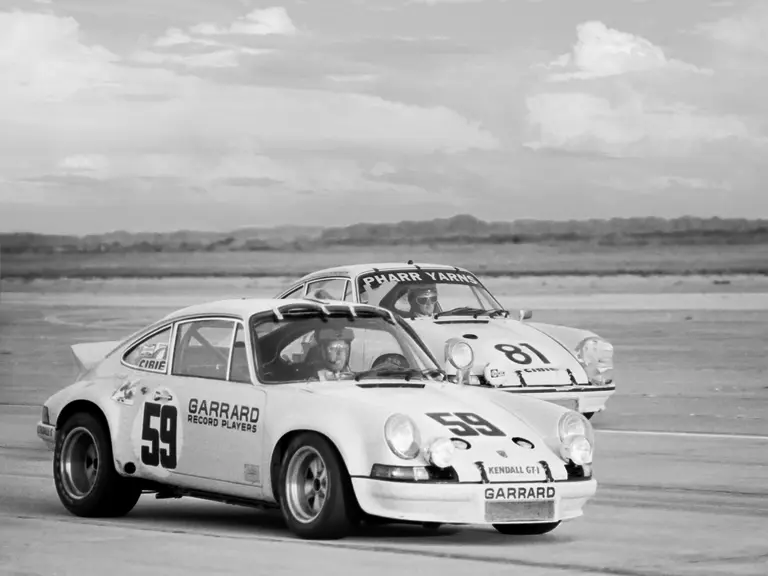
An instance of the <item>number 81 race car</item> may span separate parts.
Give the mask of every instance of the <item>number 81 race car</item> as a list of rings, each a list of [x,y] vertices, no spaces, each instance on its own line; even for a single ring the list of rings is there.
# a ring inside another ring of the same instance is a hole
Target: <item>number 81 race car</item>
[[[451,377],[461,377],[474,386],[492,386],[513,394],[524,394],[548,400],[581,412],[588,418],[605,409],[606,402],[615,391],[613,379],[613,345],[591,331],[550,324],[526,322],[531,316],[530,311],[521,310],[518,318],[513,318],[474,274],[459,267],[435,264],[415,264],[410,260],[406,266],[400,263],[361,264],[318,270],[299,279],[278,294],[278,298],[313,298],[368,303],[389,309],[407,320],[418,335],[441,361]],[[448,360],[449,348],[455,341],[470,343],[474,353],[471,365],[458,372]]]
[[[45,401],[36,434],[53,450],[54,485],[64,507],[76,516],[115,517],[129,514],[145,491],[162,498],[195,497],[234,504],[280,509],[290,530],[301,538],[341,538],[362,521],[383,519],[410,523],[491,525],[503,534],[544,534],[563,521],[579,517],[598,486],[592,474],[594,436],[591,424],[580,413],[537,399],[506,394],[492,388],[475,390],[450,380],[407,322],[384,308],[361,304],[307,300],[235,299],[197,305],[173,312],[120,342],[75,344],[72,348],[80,373],[76,381]],[[449,360],[462,367],[473,352],[467,343],[456,343]],[[310,334],[315,344],[305,345]]]

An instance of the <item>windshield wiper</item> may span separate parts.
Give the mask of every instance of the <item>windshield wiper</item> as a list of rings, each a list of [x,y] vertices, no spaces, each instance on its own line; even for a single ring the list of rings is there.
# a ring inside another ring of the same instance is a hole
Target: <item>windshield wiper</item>
[[[355,376],[355,380],[359,382],[362,378],[369,377],[403,377],[406,381],[410,381],[411,378],[415,376],[420,376],[425,377],[430,376],[435,377],[443,374],[443,372],[439,370],[420,370],[412,368],[383,368],[372,369],[360,372]]]
[[[455,315],[473,315],[476,317],[482,314],[488,314],[494,311],[479,308],[469,307],[459,307],[449,310],[436,313],[434,317],[438,318],[442,316]]]

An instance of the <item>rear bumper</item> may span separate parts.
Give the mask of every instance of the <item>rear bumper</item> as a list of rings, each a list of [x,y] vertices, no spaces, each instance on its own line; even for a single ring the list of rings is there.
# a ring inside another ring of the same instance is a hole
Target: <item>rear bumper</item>
[[[453,484],[401,482],[355,477],[352,482],[357,499],[362,509],[369,514],[389,519],[418,522],[432,522],[444,524],[482,524],[507,523],[525,524],[571,520],[583,515],[583,507],[596,492],[597,483],[594,479],[574,481],[518,483],[461,483]]]
[[[56,438],[56,431],[54,426],[49,424],[45,424],[41,421],[37,423],[36,433],[38,437],[43,441],[48,449],[52,451],[54,450]]]

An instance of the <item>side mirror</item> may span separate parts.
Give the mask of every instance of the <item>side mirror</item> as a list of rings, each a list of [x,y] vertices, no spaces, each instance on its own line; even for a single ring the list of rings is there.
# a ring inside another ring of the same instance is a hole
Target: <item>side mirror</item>
[[[521,321],[526,320],[532,318],[532,311],[530,310],[523,309],[519,310],[519,320]]]

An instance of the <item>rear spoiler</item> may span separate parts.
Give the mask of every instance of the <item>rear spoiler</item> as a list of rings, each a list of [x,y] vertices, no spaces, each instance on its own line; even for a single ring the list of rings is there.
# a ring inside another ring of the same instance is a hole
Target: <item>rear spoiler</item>
[[[113,350],[120,344],[120,341],[102,341],[104,342],[81,343],[72,345],[71,348],[79,374],[83,374],[93,368],[99,363]]]

